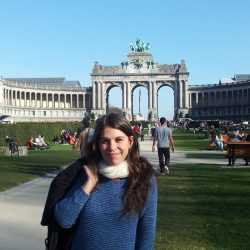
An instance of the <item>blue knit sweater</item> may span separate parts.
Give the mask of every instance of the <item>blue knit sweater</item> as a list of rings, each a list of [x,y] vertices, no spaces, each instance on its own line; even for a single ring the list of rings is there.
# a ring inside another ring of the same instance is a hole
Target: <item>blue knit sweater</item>
[[[141,212],[137,214],[122,215],[121,211],[123,207],[123,202],[122,198],[127,184],[127,178],[116,180],[105,178],[91,194],[87,195],[82,189],[83,178],[81,175],[63,200],[58,203],[55,208],[55,216],[58,223],[64,228],[69,228],[77,222],[77,226],[73,241],[72,250],[149,250],[154,249],[154,242],[156,227],[157,199],[157,185],[155,177],[152,179],[150,192],[145,207]]]

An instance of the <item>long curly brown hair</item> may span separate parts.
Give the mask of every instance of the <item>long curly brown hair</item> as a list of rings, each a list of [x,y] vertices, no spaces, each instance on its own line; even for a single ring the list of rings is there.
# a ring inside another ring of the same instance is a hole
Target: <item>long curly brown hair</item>
[[[128,137],[133,136],[133,142],[132,146],[129,151],[127,158],[129,169],[128,184],[125,191],[123,199],[124,205],[123,212],[128,213],[139,212],[144,206],[147,199],[151,184],[151,179],[154,173],[152,165],[144,158],[140,157],[138,140],[134,134],[132,129],[128,121],[121,114],[117,113],[110,113],[103,116],[97,120],[94,134],[92,142],[89,146],[89,151],[87,155],[87,161],[89,166],[93,167],[93,170],[97,172],[97,168],[98,164],[102,159],[98,144],[102,133],[105,127],[109,127],[120,130],[128,136]]]

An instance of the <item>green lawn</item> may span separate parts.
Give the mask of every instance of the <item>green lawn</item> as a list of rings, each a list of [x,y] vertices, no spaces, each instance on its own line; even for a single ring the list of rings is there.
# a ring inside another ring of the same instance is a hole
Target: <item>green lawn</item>
[[[193,165],[183,164],[172,166],[171,176],[159,177],[158,229],[157,232],[157,249],[162,250],[167,249],[171,250],[182,249],[212,249],[230,249],[234,250],[239,249],[250,249],[250,198],[250,169],[222,169],[212,165]]]
[[[159,185],[159,192],[156,250],[162,250],[241,250],[250,249],[250,169],[246,168],[223,169],[213,165],[199,164],[186,164],[181,164],[171,165],[171,175],[159,177],[158,181]],[[0,157],[0,191],[10,187],[37,177],[43,175],[46,171],[57,169],[66,164],[78,158],[79,153],[72,150],[70,146],[57,145],[46,151],[38,151],[30,152],[29,156],[20,158]],[[182,131],[174,131],[174,137],[177,149],[188,150],[199,150],[206,149],[209,141],[202,135],[195,135]],[[195,152],[189,151],[186,157],[195,157],[210,158],[212,154],[199,154]],[[219,152],[215,152],[214,157],[219,158],[224,156]]]
[[[63,165],[67,164],[72,161],[79,157],[79,153],[72,150],[72,147],[68,145],[53,145],[50,149],[41,151],[30,151],[28,156],[17,158],[16,156],[12,158],[7,156],[0,156],[0,191],[2,191],[9,188],[38,177],[45,174],[46,172],[58,169]]]
[[[173,136],[175,144],[177,150],[185,150],[189,151],[196,150],[207,150],[208,148],[209,141],[208,138],[205,134],[201,133],[195,134],[195,135],[191,132],[183,130],[178,129],[173,131]]]
[[[201,152],[197,153],[190,152],[186,153],[186,157],[188,158],[192,158],[207,159],[225,159],[226,157],[226,151],[218,151],[214,152],[214,151],[210,153],[205,153]]]
[[[171,166],[171,175],[167,176],[159,177],[158,229],[157,234],[156,249],[161,250],[193,250],[197,249],[208,250],[237,250],[250,249],[250,188],[250,169],[244,169],[236,168],[232,169],[220,168],[214,165],[199,164],[178,164]],[[225,157],[225,153],[218,151],[210,153],[200,153],[192,152],[192,150],[204,150],[208,149],[208,138],[201,134],[194,135],[186,131],[180,130],[175,130],[173,134],[177,150],[187,150],[186,157],[207,159],[211,158],[222,159]]]

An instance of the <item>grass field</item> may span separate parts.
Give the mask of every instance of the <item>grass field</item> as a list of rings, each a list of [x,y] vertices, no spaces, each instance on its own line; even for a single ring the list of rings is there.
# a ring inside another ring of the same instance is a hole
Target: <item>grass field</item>
[[[250,173],[249,169],[221,169],[211,165],[193,165],[183,164],[173,166],[170,176],[159,177],[158,229],[157,232],[157,249],[161,250],[192,249],[214,250],[229,249],[250,249],[250,198]]]
[[[174,140],[176,148],[179,150],[184,150],[188,151],[197,150],[207,150],[209,142],[208,141],[208,137],[204,134],[200,133],[195,135],[191,132],[183,130],[174,130],[173,135]]]
[[[250,198],[250,169],[246,168],[220,168],[214,165],[200,164],[186,164],[171,164],[171,176],[160,176],[158,180],[159,188],[158,217],[156,247],[157,250],[244,250],[250,249]],[[0,157],[0,191],[31,179],[42,175],[46,172],[56,169],[78,158],[79,153],[72,151],[71,147],[66,145],[57,145],[46,151],[38,151],[30,152],[29,156],[20,158]],[[190,133],[182,131],[174,131],[174,137],[177,150],[188,150],[187,157],[202,157],[203,159],[214,157],[218,159],[224,156],[219,152],[214,152],[214,154],[199,154],[191,150],[200,150],[207,149],[208,139],[201,135],[194,135]]]
[[[0,191],[4,190],[43,175],[47,172],[52,171],[59,168],[63,165],[67,164],[72,161],[79,157],[79,153],[72,150],[72,147],[68,145],[53,145],[50,149],[41,151],[30,151],[28,155],[23,157],[17,158],[16,156],[12,158],[7,156],[0,156]]]
[[[167,176],[159,177],[158,225],[156,247],[157,250],[237,250],[250,249],[250,198],[250,169],[247,168],[243,169],[238,168],[230,169],[220,168],[214,165],[200,164],[186,164],[181,164],[171,165],[171,175]],[[201,134],[195,135],[185,131],[178,130],[174,132],[174,138],[177,150],[187,150],[186,157],[190,158],[215,159],[224,159],[226,155],[219,151],[214,151],[210,153],[191,152],[194,150],[206,150],[208,146],[208,138]]]

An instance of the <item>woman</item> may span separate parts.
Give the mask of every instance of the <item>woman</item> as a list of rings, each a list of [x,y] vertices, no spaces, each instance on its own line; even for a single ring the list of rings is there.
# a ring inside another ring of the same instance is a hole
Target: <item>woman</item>
[[[157,187],[156,180],[152,166],[148,161],[140,157],[138,143],[128,122],[119,114],[115,113],[111,113],[98,119],[93,140],[91,144],[91,150],[87,156],[87,163],[79,174],[71,188],[64,198],[57,203],[54,210],[54,214],[57,222],[62,228],[70,228],[75,226],[75,230],[71,250],[132,250],[139,249],[147,250],[154,249],[154,243],[156,224],[157,196]]]

